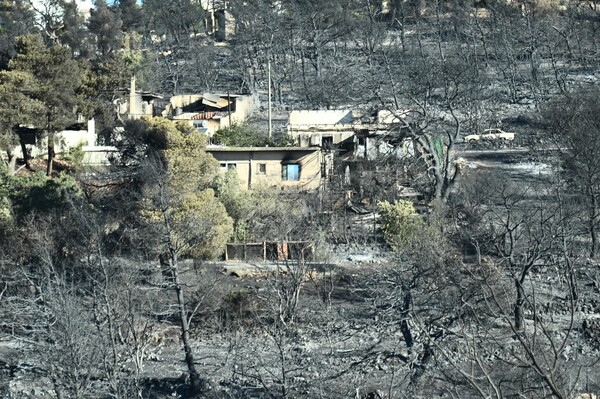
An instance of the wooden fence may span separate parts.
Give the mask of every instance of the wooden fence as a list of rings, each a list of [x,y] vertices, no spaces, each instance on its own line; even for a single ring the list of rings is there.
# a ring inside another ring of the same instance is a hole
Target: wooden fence
[[[311,255],[314,251],[314,242],[308,241],[296,241],[276,242],[265,241],[257,243],[228,243],[225,252],[225,261],[273,261],[271,262],[290,260],[301,260]]]

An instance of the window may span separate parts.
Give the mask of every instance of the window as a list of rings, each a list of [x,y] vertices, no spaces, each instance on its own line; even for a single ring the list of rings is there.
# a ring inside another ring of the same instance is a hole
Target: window
[[[321,142],[322,148],[329,150],[328,149],[333,149],[333,137],[323,137],[322,140],[322,144]]]
[[[298,164],[283,164],[282,167],[282,180],[287,181],[299,181],[300,169],[300,165]]]
[[[193,123],[193,125],[197,132],[202,133],[206,133],[208,129],[207,128],[207,124],[205,120],[194,120]]]
[[[234,170],[236,169],[236,163],[224,162],[219,164],[221,169]]]
[[[264,163],[259,163],[258,165],[257,174],[266,174],[266,164]]]

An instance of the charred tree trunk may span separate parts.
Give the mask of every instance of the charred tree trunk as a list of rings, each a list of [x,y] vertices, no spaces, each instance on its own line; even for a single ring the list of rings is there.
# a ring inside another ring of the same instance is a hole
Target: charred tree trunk
[[[411,386],[414,386],[418,381],[425,373],[427,369],[427,365],[433,358],[434,353],[432,348],[430,344],[425,344],[419,363],[414,366],[415,370],[411,377],[410,382]]]
[[[53,170],[53,161],[55,157],[54,135],[55,134],[49,132],[48,135],[48,141],[47,148],[48,152],[47,157],[47,168],[46,173],[47,177],[51,177]]]
[[[19,134],[19,141],[23,157],[23,160],[26,168],[30,170],[31,168],[30,160],[28,151],[26,145],[24,136],[21,134]]]
[[[14,175],[16,167],[16,155],[13,150],[14,149],[9,146],[9,147],[6,152],[7,152],[7,157],[8,175]]]
[[[198,394],[201,389],[201,381],[200,376],[196,368],[193,353],[189,331],[189,326],[187,308],[185,303],[184,292],[180,279],[179,271],[178,256],[175,249],[169,246],[169,252],[167,257],[168,266],[170,273],[169,279],[176,293],[178,314],[181,328],[181,335],[185,356],[185,360],[188,370],[190,382],[190,389],[193,394]],[[162,258],[161,263],[163,262]]]
[[[598,249],[598,239],[597,224],[598,210],[597,199],[595,193],[591,193],[590,198],[591,202],[589,212],[589,229],[591,241],[590,253],[590,257],[594,259],[597,255]],[[593,188],[590,188],[590,191],[593,191]]]
[[[174,230],[169,212],[169,206],[164,187],[159,180],[161,209],[163,221],[165,250],[159,257],[161,266],[161,270],[166,281],[166,288],[175,290],[177,301],[177,311],[181,329],[181,335],[185,356],[185,360],[188,371],[191,397],[195,397],[201,391],[201,379],[195,364],[189,331],[189,323],[188,314],[184,294],[184,287],[181,282],[178,257],[179,253],[172,235]]]
[[[57,376],[56,369],[54,365],[50,365],[50,380],[51,380],[54,392],[57,399],[64,399],[65,397],[59,380]]]
[[[402,309],[400,314],[401,318],[400,328],[404,341],[410,353],[414,344],[414,339],[408,323],[408,319],[410,312],[410,308],[412,305],[412,295],[409,289],[404,294],[403,300],[403,304]]]
[[[516,299],[514,311],[514,322],[516,331],[521,331],[524,327],[524,317],[523,308],[525,301],[525,291],[523,285],[523,281],[517,278],[515,281],[516,295]]]
[[[162,210],[164,223],[166,230],[166,241],[168,252],[165,256],[161,256],[161,263],[168,263],[168,270],[170,273],[168,277],[169,284],[175,291],[177,299],[177,305],[178,313],[181,329],[181,335],[185,356],[185,360],[188,370],[190,382],[190,389],[192,394],[195,395],[199,393],[201,389],[201,381],[200,376],[195,366],[195,364],[189,331],[189,327],[188,314],[184,296],[184,289],[180,281],[178,257],[178,253],[171,238],[172,227],[170,218],[167,212],[168,207],[164,206]],[[161,200],[164,201],[164,193],[162,193]]]

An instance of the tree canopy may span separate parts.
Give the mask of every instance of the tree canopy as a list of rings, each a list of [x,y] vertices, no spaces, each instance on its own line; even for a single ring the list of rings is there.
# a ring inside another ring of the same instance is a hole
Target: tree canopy
[[[141,173],[149,174],[147,183],[142,186],[141,213],[147,222],[153,224],[167,235],[174,248],[180,256],[191,256],[201,258],[213,258],[220,255],[233,230],[232,221],[211,187],[218,171],[218,165],[215,159],[206,152],[206,140],[189,126],[175,123],[160,117],[139,122],[136,129],[128,134],[134,134],[138,143],[143,143],[137,147],[144,153]]]
[[[82,80],[82,70],[77,62],[73,58],[67,48],[56,45],[47,48],[39,35],[21,36],[16,41],[17,55],[9,63],[9,70],[29,74],[34,81],[29,87],[30,91],[23,93],[31,99],[43,104],[43,110],[36,119],[35,126],[47,133],[48,137],[48,153],[47,173],[49,177],[52,173],[54,154],[54,134],[72,124],[77,120],[78,99],[78,93]]]

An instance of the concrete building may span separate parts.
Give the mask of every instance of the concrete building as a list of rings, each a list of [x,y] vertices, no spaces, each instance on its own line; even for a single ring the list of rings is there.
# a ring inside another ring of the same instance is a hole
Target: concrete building
[[[351,110],[299,110],[297,111],[291,111],[288,118],[288,124],[287,128],[289,137],[302,147],[311,146],[319,146],[323,148],[334,145],[338,145],[343,142],[353,139],[355,132],[354,116]]]
[[[97,136],[95,130],[95,123],[94,119],[87,120],[87,130],[64,130],[54,134],[55,151],[59,156],[79,146],[86,147],[94,147],[96,144]],[[48,136],[39,130],[34,128],[30,128],[23,126],[20,133],[23,135],[25,144],[30,157],[35,158],[47,155],[47,150]],[[14,153],[21,154],[21,146],[14,146]]]
[[[374,117],[375,118],[371,123],[361,126],[356,132],[354,153],[355,157],[370,159],[393,156],[400,158],[408,156],[414,156],[414,144],[412,139],[407,138],[402,135],[402,129],[414,122],[414,116],[409,110],[379,110]]]
[[[317,190],[321,186],[323,158],[320,148],[310,147],[305,148],[293,147],[228,147],[208,146],[207,151],[218,160],[222,172],[235,171],[239,178],[240,183],[244,188],[251,189],[258,186],[265,186],[276,187],[286,190],[290,189],[303,191],[310,190]]]
[[[136,91],[136,79],[134,75],[131,79],[130,87],[127,95],[127,91],[124,91],[123,96],[114,101],[115,108],[118,115],[122,120],[126,120],[139,119],[143,117],[154,117],[157,113],[155,104],[156,100],[162,99],[164,97],[148,92]]]
[[[326,150],[336,149],[338,153],[347,153],[352,152],[355,157],[373,159],[382,156],[404,156],[412,154],[412,141],[402,139],[400,132],[411,119],[410,111],[397,111],[381,110],[371,115],[360,115],[356,112],[348,110],[322,110],[314,111],[305,110],[290,112],[288,122],[288,134],[299,146],[318,146]]]
[[[224,42],[232,38],[235,33],[235,20],[229,9],[229,1],[225,0],[201,0],[200,3],[202,7],[206,12],[205,26],[208,34],[213,36],[216,42]]]
[[[110,160],[118,155],[118,151],[116,147],[110,146],[98,146],[94,119],[87,120],[87,129],[75,130],[73,129],[60,131],[54,134],[55,151],[58,159],[62,158],[75,148],[80,147],[83,153],[83,164],[94,166],[106,165],[110,164]],[[23,126],[19,128],[19,133],[23,138],[26,150],[30,158],[45,158],[47,155],[47,150],[48,136],[38,129],[31,127]],[[22,158],[22,149],[20,145],[13,147],[13,153]],[[6,161],[6,154],[3,152],[0,157]]]
[[[258,98],[255,96],[232,94],[216,94],[207,93],[203,94],[178,95],[171,97],[168,104],[162,112],[162,116],[177,121],[184,121],[196,128],[198,132],[206,134],[209,138],[213,136],[215,132],[231,125],[241,123],[249,117],[257,106]]]

